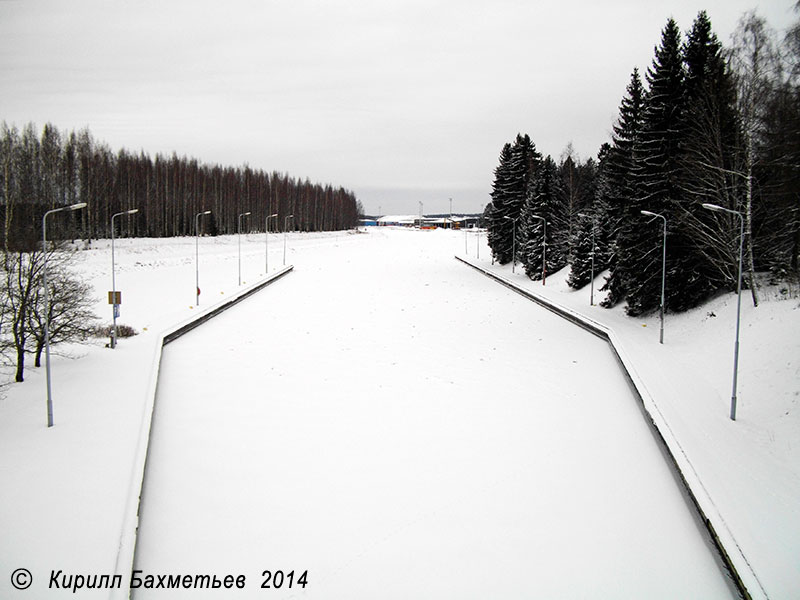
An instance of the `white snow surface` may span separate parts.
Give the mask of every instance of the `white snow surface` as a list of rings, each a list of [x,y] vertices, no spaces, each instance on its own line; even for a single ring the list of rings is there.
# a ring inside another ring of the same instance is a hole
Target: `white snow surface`
[[[658,344],[658,318],[635,319],[588,304],[589,290],[569,291],[565,273],[550,275],[545,287],[508,266],[491,266],[484,240],[460,232],[372,228],[366,233],[288,235],[288,259],[295,271],[167,347],[162,362],[136,564],[147,573],[246,574],[247,590],[230,590],[228,597],[259,597],[262,570],[309,571],[307,587],[269,591],[276,597],[358,598],[377,597],[730,597],[732,591],[605,343],[452,259],[481,243],[481,263],[528,288],[613,328],[761,584],[760,595],[776,598],[800,597],[800,459],[798,299],[769,299],[755,309],[744,296],[737,422],[728,420],[736,297],[727,294],[688,314],[667,316],[664,346]],[[111,351],[97,344],[56,348],[53,366],[55,428],[46,428],[44,369],[27,369],[26,382],[5,387],[0,411],[0,598],[48,598],[66,593],[46,588],[50,573],[113,574],[159,332],[194,315],[195,238],[116,241],[117,287],[123,291],[122,321],[140,332]],[[203,308],[237,291],[238,238],[200,238],[200,283]],[[109,322],[110,248],[104,240],[84,251],[81,270],[96,289],[98,315]],[[242,272],[248,284],[264,276],[264,234],[243,236]],[[24,567],[34,575],[31,589],[19,593],[10,586],[10,573]],[[282,264],[283,236],[270,236],[270,271]],[[105,598],[101,590],[83,590],[74,597]]]

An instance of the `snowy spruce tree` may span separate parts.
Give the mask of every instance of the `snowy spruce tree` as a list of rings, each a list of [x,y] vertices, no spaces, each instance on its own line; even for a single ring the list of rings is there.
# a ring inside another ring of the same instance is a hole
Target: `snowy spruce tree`
[[[602,289],[608,292],[603,305],[609,307],[614,306],[624,299],[635,284],[638,265],[635,250],[639,235],[641,201],[635,188],[634,169],[639,156],[645,92],[638,70],[634,69],[624,97],[621,101],[618,120],[613,127],[612,144],[603,162],[604,184],[603,191],[607,203],[606,216],[606,225],[611,231],[612,239],[608,256],[608,265],[610,272]]]
[[[645,210],[664,215],[667,220],[667,268],[666,305],[670,310],[681,311],[695,306],[730,280],[730,261],[721,260],[721,254],[730,253],[729,221],[707,211],[700,206],[705,202],[731,207],[744,182],[736,175],[740,128],[737,121],[733,81],[724,60],[721,45],[712,31],[707,15],[700,12],[683,46],[678,28],[673,19],[668,20],[647,77],[648,89],[644,91],[635,71],[621,106],[609,159],[608,175],[610,218],[615,224],[605,305],[610,306],[627,299],[627,313],[637,315],[657,308],[660,302],[662,222],[659,218],[650,222],[640,212]]]
[[[591,204],[583,207],[582,211],[577,214],[571,241],[572,254],[570,274],[567,283],[571,287],[577,290],[590,282],[593,266],[595,277],[608,267],[609,249],[612,236],[609,199],[608,157],[612,148],[607,143],[602,146],[598,156],[598,162],[594,174]]]
[[[506,144],[502,150],[498,166],[495,170],[495,178],[492,191],[492,208],[487,220],[488,242],[494,257],[501,264],[508,264],[513,258],[514,219],[519,228],[519,220],[534,165],[539,155],[528,135],[518,134],[514,144]]]
[[[680,32],[674,20],[670,18],[662,33],[661,45],[656,48],[654,60],[647,73],[648,91],[645,97],[639,150],[633,169],[633,192],[642,209],[666,216],[667,222],[668,278],[674,278],[677,254],[683,250],[670,242],[670,234],[676,226],[674,206],[682,196],[680,163],[685,105],[684,67],[682,58]],[[662,264],[662,223],[661,219],[647,218],[640,214],[630,233],[626,249],[630,254],[630,265],[635,265],[627,295],[627,313],[637,315],[656,309],[660,305]]]
[[[568,263],[572,258],[572,252],[571,241],[574,233],[573,228],[582,205],[585,201],[582,183],[582,174],[577,155],[571,141],[563,152],[558,167],[558,171],[560,180],[559,191],[562,197],[561,201],[566,207],[567,230],[566,234],[569,244],[567,257]]]
[[[549,156],[540,162],[531,181],[520,221],[520,237],[522,241],[519,252],[519,257],[527,274],[531,279],[538,280],[542,278],[543,252],[546,260],[545,274],[556,271],[564,267],[567,261],[568,243],[566,237],[568,229],[567,208],[563,201],[564,196],[560,188],[560,180],[556,163]]]
[[[567,217],[568,221],[566,234],[567,246],[567,261],[571,265],[574,260],[575,246],[580,240],[578,232],[583,220],[580,215],[591,211],[596,193],[597,175],[597,165],[593,157],[585,161],[580,161],[569,143],[564,157],[559,167],[563,197],[563,202],[567,208]]]
[[[723,56],[722,46],[713,32],[707,15],[704,11],[699,13],[687,38],[683,51],[685,74],[685,101],[679,171],[681,194],[676,197],[671,208],[675,222],[669,262],[670,284],[667,293],[671,310],[682,311],[697,305],[716,289],[729,286],[735,279],[730,277],[729,261],[725,259],[732,242],[738,238],[723,226],[717,215],[702,208],[702,203],[712,203],[733,209],[744,188],[744,179],[733,174],[737,168],[739,129],[734,81]]]
[[[508,242],[508,224],[503,222],[506,213],[505,209],[507,194],[511,156],[511,144],[506,142],[501,152],[498,165],[495,169],[495,176],[491,194],[492,200],[487,209],[485,214],[487,230],[487,240],[495,260],[500,260],[501,255],[511,252],[510,247],[506,249]],[[504,261],[509,262],[510,258]]]
[[[593,262],[594,244],[596,240],[595,221],[595,216],[587,211],[576,215],[571,244],[572,250],[572,260],[570,264],[570,274],[567,281],[568,285],[575,289],[579,289],[590,283]]]

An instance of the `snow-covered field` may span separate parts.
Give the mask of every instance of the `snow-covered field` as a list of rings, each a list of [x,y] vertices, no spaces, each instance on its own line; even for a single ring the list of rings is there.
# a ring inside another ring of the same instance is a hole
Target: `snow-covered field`
[[[148,573],[247,574],[247,589],[222,592],[228,598],[268,593],[282,597],[724,597],[731,592],[605,344],[452,259],[465,250],[463,233],[383,229],[360,233],[289,235],[287,260],[296,271],[165,348],[136,563]],[[55,427],[47,430],[43,373],[30,369],[25,383],[7,387],[0,411],[0,598],[50,597],[71,592],[46,589],[50,572],[112,575],[158,332],[198,312],[194,304],[194,238],[163,240],[122,240],[117,243],[117,287],[123,291],[122,321],[141,332],[112,351],[97,345],[64,349],[53,361]],[[738,421],[727,420],[735,297],[725,295],[699,311],[668,319],[664,347],[658,344],[657,319],[633,320],[588,304],[588,290],[568,292],[561,273],[548,278],[545,288],[517,273],[515,280],[614,327],[636,359],[636,366],[770,598],[800,595],[800,460],[798,300],[768,301],[755,310],[744,302]],[[234,236],[200,240],[200,283],[203,308],[237,291],[238,239]],[[82,269],[97,291],[99,315],[109,321],[110,251],[102,241],[86,251]],[[264,274],[264,234],[243,237],[243,279],[251,284]],[[258,590],[264,569],[309,572],[306,589]],[[15,592],[8,579],[16,568],[29,568],[34,580],[30,590]],[[282,237],[270,237],[270,271],[282,263]],[[83,590],[77,597],[104,597],[104,590]],[[482,246],[481,261],[490,267],[488,248]],[[477,239],[468,238],[473,259]],[[512,278],[510,265],[497,270]]]

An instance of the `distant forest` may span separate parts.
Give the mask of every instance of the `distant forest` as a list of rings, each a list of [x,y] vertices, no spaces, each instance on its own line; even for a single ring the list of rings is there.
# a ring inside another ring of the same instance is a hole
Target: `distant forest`
[[[208,209],[212,213],[203,219],[203,231],[212,234],[228,234],[237,232],[239,214],[251,212],[242,225],[249,231],[264,231],[268,215],[277,214],[269,223],[270,231],[283,231],[287,215],[295,215],[288,222],[289,230],[318,231],[347,229],[357,226],[360,204],[353,193],[345,189],[298,180],[284,174],[238,167],[203,164],[194,158],[156,155],[154,159],[143,152],[133,153],[124,149],[114,152],[105,144],[94,140],[88,129],[66,133],[47,123],[39,134],[34,124],[27,124],[21,130],[3,122],[0,131],[0,213],[5,251],[26,250],[41,237],[41,218],[46,210],[81,202],[87,203],[86,209],[68,213],[48,224],[48,234],[57,237],[77,237],[89,240],[110,237],[111,215],[136,208],[139,213],[117,220],[117,236],[158,237],[194,235],[194,215]]]
[[[501,263],[520,261],[531,279],[542,279],[548,273],[570,266],[569,285],[578,289],[590,283],[592,273],[608,272],[604,285],[606,307],[625,302],[628,314],[638,315],[661,306],[663,227],[666,222],[666,309],[679,312],[697,305],[719,290],[737,290],[740,250],[743,245],[744,281],[756,305],[758,280],[798,278],[800,253],[800,21],[780,37],[754,11],[743,15],[727,49],[715,36],[708,15],[701,11],[684,38],[674,20],[669,18],[644,79],[635,68],[621,103],[610,143],[603,144],[596,158],[581,160],[569,145],[558,161],[540,154],[530,136],[521,134],[502,148],[493,183],[492,200],[484,212],[492,255]]]

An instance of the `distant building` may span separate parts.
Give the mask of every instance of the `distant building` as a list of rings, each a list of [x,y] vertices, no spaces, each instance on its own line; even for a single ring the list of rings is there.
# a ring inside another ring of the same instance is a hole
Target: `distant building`
[[[422,216],[421,228],[425,229],[444,228],[461,229],[467,227],[475,227],[480,217],[472,215],[473,216],[457,216],[449,217],[445,216],[429,217]],[[377,226],[384,226],[420,227],[420,215],[389,215],[377,218]]]
[[[410,227],[418,225],[419,221],[419,215],[389,215],[381,217],[377,220],[379,226],[401,226]]]

